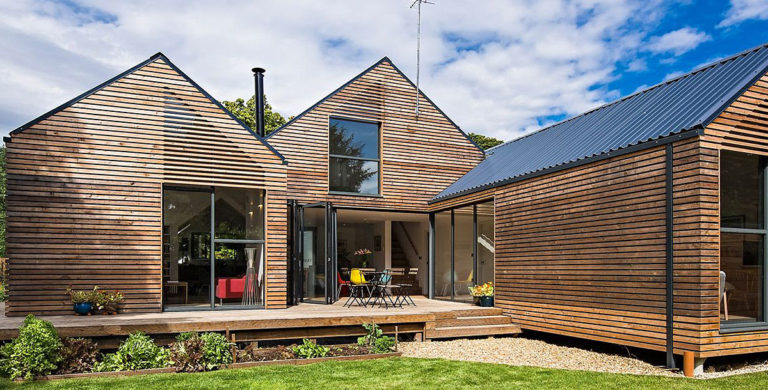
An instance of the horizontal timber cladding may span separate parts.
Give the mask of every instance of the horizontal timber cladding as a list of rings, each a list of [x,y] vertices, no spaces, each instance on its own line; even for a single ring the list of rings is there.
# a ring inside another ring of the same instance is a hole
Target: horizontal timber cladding
[[[708,163],[701,173],[717,184],[719,179],[720,151],[727,150],[768,156],[768,75],[763,75],[755,84],[751,86],[714,120],[705,128],[700,153],[708,156]],[[768,351],[768,329],[744,332],[720,333],[718,298],[719,291],[714,287],[701,296],[707,306],[715,308],[701,318],[702,338],[702,356],[715,356]],[[716,249],[701,258],[706,267],[702,279],[702,283],[711,286],[718,286],[720,230],[719,190],[710,195],[702,204],[701,218],[709,222],[702,226],[702,237],[712,238]]]
[[[161,311],[162,184],[261,188],[267,190],[267,226],[268,305],[280,307],[285,305],[285,191],[286,169],[279,157],[183,76],[164,57],[160,56],[70,105],[15,133],[7,145],[8,231],[7,243],[9,256],[10,296],[5,308],[8,315],[23,315],[27,313],[62,314],[71,312],[66,288],[89,289],[95,286],[118,289],[126,294],[124,311]]]
[[[383,60],[294,121],[267,139],[288,160],[288,197],[306,203],[328,200],[338,206],[421,211],[427,212],[427,201],[467,172],[483,159],[483,153],[467,139],[454,124],[422,95],[419,115],[415,116],[415,91],[413,85],[387,60]],[[381,123],[381,197],[329,195],[328,129],[330,116],[342,118],[373,121]]]
[[[664,350],[666,337],[665,312],[665,237],[665,167],[666,153],[663,145],[527,180],[497,188],[495,194],[496,254],[496,304],[515,319],[523,328],[656,350]],[[697,177],[691,179],[688,170],[696,170],[700,163],[696,154],[698,139],[691,139],[674,143],[674,221],[677,231],[675,235],[675,351],[698,350],[698,318],[716,309],[701,303],[699,281],[702,267],[698,262],[697,254],[712,247],[692,241],[688,236],[697,236],[699,220],[686,214],[690,203],[699,200]]]

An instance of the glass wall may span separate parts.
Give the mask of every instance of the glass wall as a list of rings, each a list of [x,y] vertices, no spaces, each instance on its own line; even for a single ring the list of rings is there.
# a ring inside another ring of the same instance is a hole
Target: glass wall
[[[264,303],[264,208],[265,194],[263,190],[218,187],[202,189],[186,188],[164,188],[163,241],[163,294],[165,307],[208,308],[219,306],[258,306]],[[210,231],[214,231],[213,240]]]
[[[765,321],[765,248],[766,232],[764,218],[765,200],[765,160],[759,156],[722,150],[720,171],[721,229],[720,264],[720,314],[722,322],[732,325]]]
[[[494,239],[494,217],[493,200],[475,205],[464,206],[435,214],[434,296],[439,299],[446,299],[462,301],[473,301],[468,288],[478,284],[494,281],[494,258],[495,254]]]

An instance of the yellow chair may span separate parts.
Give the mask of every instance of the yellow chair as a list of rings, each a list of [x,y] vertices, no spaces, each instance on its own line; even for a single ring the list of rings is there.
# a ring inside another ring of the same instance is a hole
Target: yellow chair
[[[357,285],[366,284],[367,282],[365,278],[363,273],[358,269],[354,267],[351,271],[350,276],[350,280],[353,284]]]

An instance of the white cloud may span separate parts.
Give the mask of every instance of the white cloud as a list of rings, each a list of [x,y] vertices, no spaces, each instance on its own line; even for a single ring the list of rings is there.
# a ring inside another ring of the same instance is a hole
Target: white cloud
[[[0,133],[14,128],[161,50],[185,72],[220,100],[252,95],[251,66],[266,67],[266,91],[274,108],[287,115],[296,115],[386,54],[408,75],[415,79],[415,11],[408,8],[412,0],[360,1],[328,0],[321,2],[307,0],[247,2],[163,1],[102,2],[95,0],[83,0],[75,7],[37,0],[0,3],[0,49],[4,54],[0,59]],[[440,1],[423,7],[422,54],[422,89],[465,130],[510,139],[538,127],[542,117],[576,114],[615,97],[617,92],[604,89],[605,82],[616,77],[617,64],[633,60],[664,11],[657,0],[524,0],[504,2],[473,2],[471,7],[461,2]]]
[[[632,72],[641,72],[647,70],[648,68],[646,61],[643,59],[635,59],[629,63],[627,67],[627,71]]]
[[[731,5],[724,18],[718,25],[718,27],[725,27],[737,24],[746,20],[754,19],[763,20],[768,19],[768,1],[764,0],[731,0]]]
[[[650,51],[658,54],[665,53],[671,53],[678,56],[696,48],[698,45],[711,39],[709,35],[694,28],[689,27],[686,27],[667,33],[663,35],[651,38],[646,48]]]

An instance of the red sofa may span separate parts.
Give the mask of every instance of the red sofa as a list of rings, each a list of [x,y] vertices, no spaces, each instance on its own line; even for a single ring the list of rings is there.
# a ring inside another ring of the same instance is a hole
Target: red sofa
[[[237,299],[243,297],[246,275],[241,277],[234,278],[216,278],[216,284],[215,295],[220,301],[224,299]]]

